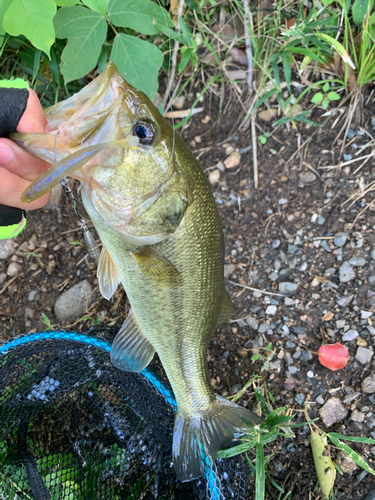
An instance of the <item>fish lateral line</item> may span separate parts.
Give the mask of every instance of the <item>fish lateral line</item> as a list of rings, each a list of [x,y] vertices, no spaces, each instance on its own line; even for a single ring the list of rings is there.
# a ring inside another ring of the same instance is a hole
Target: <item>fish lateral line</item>
[[[53,165],[45,172],[35,179],[22,194],[21,199],[22,203],[29,203],[37,199],[49,191],[65,178],[72,175],[76,171],[82,167],[90,160],[96,156],[103,150],[109,147],[118,147],[128,149],[134,149],[138,146],[139,140],[137,136],[128,136],[126,138],[106,143],[101,143],[81,149],[71,154]]]

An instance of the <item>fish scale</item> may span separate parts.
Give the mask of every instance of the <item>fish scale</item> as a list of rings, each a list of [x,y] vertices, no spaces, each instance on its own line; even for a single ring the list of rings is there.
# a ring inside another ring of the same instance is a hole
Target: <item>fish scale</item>
[[[261,420],[257,415],[215,394],[210,385],[207,362],[207,346],[217,326],[235,312],[224,286],[224,241],[221,223],[206,177],[190,150],[144,94],[131,86],[119,75],[113,63],[109,63],[103,73],[76,95],[53,107],[45,114],[55,130],[48,134],[14,134],[17,142],[31,152],[46,159],[51,158],[51,135],[61,130],[58,142],[59,162],[34,182],[23,195],[23,199],[31,201],[41,195],[41,189],[51,188],[51,179],[66,172],[81,182],[83,202],[103,244],[98,266],[99,287],[104,297],[110,299],[120,282],[124,287],[131,305],[131,311],[112,344],[111,360],[120,370],[141,371],[148,365],[156,350],[172,386],[177,402],[172,454],[175,471],[181,481],[191,480],[205,474],[205,459],[212,463],[218,451],[237,437],[251,431]],[[81,160],[74,162],[82,149],[89,152],[87,161]],[[96,154],[99,142],[111,145]],[[98,121],[93,118],[92,108],[97,113]],[[90,137],[87,141],[78,142],[81,137]]]

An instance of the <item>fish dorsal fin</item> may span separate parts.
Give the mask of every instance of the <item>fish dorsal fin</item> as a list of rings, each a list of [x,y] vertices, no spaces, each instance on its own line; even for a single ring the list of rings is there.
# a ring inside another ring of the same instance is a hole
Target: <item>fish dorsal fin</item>
[[[175,267],[159,252],[150,246],[147,245],[142,247],[138,252],[133,252],[133,255],[143,273],[153,284],[165,286],[177,284],[181,281],[181,276]]]
[[[229,297],[226,291],[225,290],[223,301],[222,299],[221,309],[219,314],[217,326],[221,325],[223,323],[229,319],[229,318],[235,314],[236,310]]]
[[[97,275],[99,282],[99,288],[102,296],[108,300],[110,299],[116,290],[120,281],[118,273],[112,258],[106,248],[103,246],[99,258],[97,271]]]
[[[112,345],[111,354],[111,361],[116,367],[125,371],[136,372],[142,371],[151,361],[154,355],[155,351],[153,347],[143,334],[131,310],[127,318],[116,336]]]

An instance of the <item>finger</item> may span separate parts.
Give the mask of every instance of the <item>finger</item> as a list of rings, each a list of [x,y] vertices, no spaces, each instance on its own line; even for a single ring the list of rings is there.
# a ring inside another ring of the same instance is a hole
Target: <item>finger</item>
[[[51,127],[49,127],[41,105],[39,100],[35,92],[31,89],[29,89],[29,95],[27,103],[26,109],[19,122],[17,127],[17,131],[23,133],[41,133],[51,131]]]
[[[48,201],[50,197],[50,192],[44,195],[40,198],[28,204],[23,203],[20,201],[21,195],[26,188],[30,185],[29,181],[5,169],[0,167],[0,203],[3,205],[21,208],[27,210],[34,210],[43,207]]]
[[[0,140],[0,167],[4,168],[11,172],[20,176],[27,180],[31,181],[47,170],[50,166],[50,164],[25,151],[12,141],[10,139],[2,138]]]

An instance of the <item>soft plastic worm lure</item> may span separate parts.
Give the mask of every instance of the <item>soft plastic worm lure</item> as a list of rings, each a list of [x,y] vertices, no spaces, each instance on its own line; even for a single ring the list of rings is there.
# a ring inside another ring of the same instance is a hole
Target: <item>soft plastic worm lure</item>
[[[87,147],[75,152],[53,165],[44,173],[32,182],[28,188],[24,192],[21,197],[21,201],[25,203],[30,203],[49,191],[66,177],[70,176],[77,170],[83,166],[105,148],[116,146],[122,148],[132,149],[138,145],[139,141],[138,137],[133,136],[129,136],[121,140],[98,144],[94,146]]]

